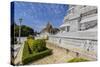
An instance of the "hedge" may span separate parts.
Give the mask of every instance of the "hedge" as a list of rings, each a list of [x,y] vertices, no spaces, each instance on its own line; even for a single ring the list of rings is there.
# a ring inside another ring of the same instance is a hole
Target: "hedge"
[[[46,43],[45,40],[39,39],[41,40],[37,39],[39,40],[33,40],[33,46],[32,47],[33,51],[39,52],[43,51],[47,49],[46,47]]]
[[[33,51],[38,52],[45,50],[46,48],[46,43],[44,39],[39,39],[35,40],[31,38],[28,38],[26,42],[27,42],[27,44],[32,52],[35,52]]]
[[[89,61],[89,60],[82,58],[74,58],[68,61],[69,62],[82,62]]]
[[[26,56],[28,56],[30,53],[29,48],[26,41],[25,42],[23,50],[23,57]]]
[[[34,61],[38,59],[42,58],[48,55],[52,54],[52,50],[50,49],[48,49],[44,51],[38,53],[30,54],[27,56],[23,56],[22,59],[22,63],[25,64],[30,63],[28,62]]]
[[[31,51],[27,41],[25,41],[23,52],[22,59],[22,63],[25,64],[30,63],[28,62],[34,61],[41,58],[46,56],[52,54],[52,50],[47,48],[45,48],[45,50],[37,52],[35,51]],[[36,43],[37,46],[37,42],[34,43],[35,44]],[[34,39],[34,41],[35,41],[35,40]],[[38,41],[39,43],[39,40]]]

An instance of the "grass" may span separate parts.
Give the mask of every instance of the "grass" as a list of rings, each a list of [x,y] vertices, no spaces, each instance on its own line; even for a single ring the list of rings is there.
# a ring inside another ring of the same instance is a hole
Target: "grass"
[[[68,61],[69,62],[85,62],[90,60],[83,58],[82,58],[74,58]]]

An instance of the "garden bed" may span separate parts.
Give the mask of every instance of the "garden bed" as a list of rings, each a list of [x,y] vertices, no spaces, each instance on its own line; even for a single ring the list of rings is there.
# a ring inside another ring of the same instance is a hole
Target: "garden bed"
[[[52,50],[45,47],[47,46],[45,44],[47,43],[43,43],[42,40],[35,40],[33,41],[31,40],[28,40],[32,42],[27,43],[29,42],[25,42],[23,50],[22,60],[22,64],[27,64],[34,61],[44,57],[48,55],[52,54]],[[27,44],[31,43],[30,46]],[[30,47],[31,45],[31,49]],[[32,43],[33,42],[35,43]],[[42,46],[41,47],[41,45],[42,45]],[[44,45],[44,46],[43,47],[43,45]],[[34,49],[34,47],[35,47],[35,48]],[[42,50],[42,48],[43,48],[43,49]],[[39,50],[39,51],[38,52],[38,50]],[[40,52],[40,50],[41,50],[41,51]]]

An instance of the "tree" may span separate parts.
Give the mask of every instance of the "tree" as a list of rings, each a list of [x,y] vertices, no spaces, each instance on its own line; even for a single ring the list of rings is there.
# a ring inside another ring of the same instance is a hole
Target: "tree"
[[[21,25],[21,35],[22,37],[30,35],[34,35],[34,30],[32,28],[25,25]],[[15,32],[14,33],[16,37],[19,35],[19,27],[20,26],[16,25],[14,30]]]

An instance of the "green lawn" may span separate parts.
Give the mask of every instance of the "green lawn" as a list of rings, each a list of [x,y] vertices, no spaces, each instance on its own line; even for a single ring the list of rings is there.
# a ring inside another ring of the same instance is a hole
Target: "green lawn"
[[[82,58],[74,58],[68,61],[69,62],[81,62],[90,61],[88,59]]]

